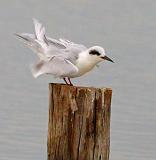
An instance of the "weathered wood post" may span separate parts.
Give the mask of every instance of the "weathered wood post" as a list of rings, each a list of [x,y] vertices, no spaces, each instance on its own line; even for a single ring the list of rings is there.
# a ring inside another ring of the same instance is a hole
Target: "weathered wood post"
[[[49,84],[49,113],[48,136],[48,160],[109,160],[110,138],[110,110],[112,90],[108,88],[100,88],[102,89],[97,88],[89,87],[91,88],[83,87],[78,87],[66,85],[58,84]]]

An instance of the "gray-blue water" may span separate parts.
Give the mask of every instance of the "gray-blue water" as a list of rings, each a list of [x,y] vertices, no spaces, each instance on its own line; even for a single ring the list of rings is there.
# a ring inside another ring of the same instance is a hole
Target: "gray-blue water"
[[[47,27],[47,34],[54,38],[64,37],[75,42],[84,44],[89,47],[93,45],[100,45],[106,48],[107,53],[115,62],[115,64],[109,63],[101,63],[100,68],[96,68],[84,77],[78,78],[73,80],[74,84],[77,85],[101,87],[105,86],[113,88],[112,110],[111,119],[111,149],[110,160],[156,160],[156,70],[156,0],[150,0],[78,0],[51,1],[31,0],[1,0],[0,3],[0,67],[0,160],[45,160],[47,155],[46,151],[48,112],[48,82],[62,82],[61,80],[44,76],[34,80],[29,70],[29,65],[36,61],[36,56],[12,35],[16,32],[33,32],[32,18],[34,17],[40,20]]]

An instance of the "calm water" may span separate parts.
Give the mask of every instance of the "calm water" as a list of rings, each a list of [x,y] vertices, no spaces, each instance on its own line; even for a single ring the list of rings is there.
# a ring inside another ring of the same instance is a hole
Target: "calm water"
[[[156,4],[156,0],[96,0],[78,0],[51,1],[31,0],[0,0],[0,35],[1,41],[0,46],[1,50],[0,67],[0,129],[0,160],[46,160],[46,150],[48,111],[48,82],[63,82],[51,77],[42,77],[34,80],[29,70],[29,65],[35,61],[36,56],[28,49],[23,46],[12,34],[16,32],[33,32],[32,17],[39,19],[46,26],[48,34],[55,38],[64,37],[78,43],[82,43],[89,47],[97,44],[105,47],[109,56],[117,63],[113,64],[109,63],[101,64],[99,68],[81,78],[73,80],[75,85],[93,86],[100,87],[107,86],[113,89],[111,125],[111,160],[156,160],[156,96]]]

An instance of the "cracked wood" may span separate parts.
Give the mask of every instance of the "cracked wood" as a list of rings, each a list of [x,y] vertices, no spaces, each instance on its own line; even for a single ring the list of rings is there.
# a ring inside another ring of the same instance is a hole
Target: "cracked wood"
[[[110,110],[112,90],[108,88],[97,88],[89,87],[91,88],[83,87],[78,87],[60,84],[49,84],[49,112],[48,135],[48,160],[109,160],[110,140]]]

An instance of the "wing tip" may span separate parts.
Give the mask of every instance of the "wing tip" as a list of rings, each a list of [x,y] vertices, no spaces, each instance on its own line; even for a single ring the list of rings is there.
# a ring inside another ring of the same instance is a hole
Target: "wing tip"
[[[17,37],[21,37],[21,33],[13,33],[13,35]]]

